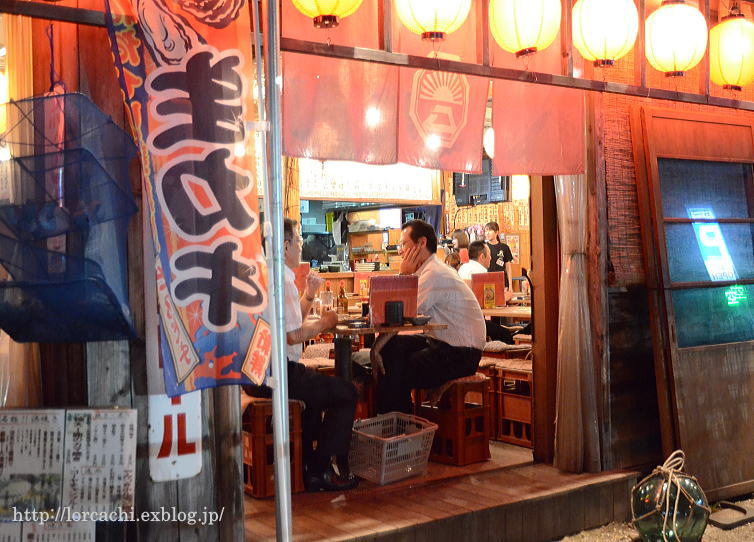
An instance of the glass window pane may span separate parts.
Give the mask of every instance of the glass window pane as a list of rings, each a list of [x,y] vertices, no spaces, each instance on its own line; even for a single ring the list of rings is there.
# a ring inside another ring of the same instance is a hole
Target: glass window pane
[[[737,286],[713,288],[678,290],[671,292],[676,322],[677,343],[679,347],[687,347],[754,340],[754,285],[737,285]]]
[[[749,200],[752,196],[752,164],[669,159],[660,158],[658,162],[661,192],[664,216],[678,218],[751,218]]]
[[[692,224],[666,224],[665,229],[668,263],[670,272],[670,277],[673,282],[689,282],[734,280],[754,278],[754,224],[735,224],[696,223]]]

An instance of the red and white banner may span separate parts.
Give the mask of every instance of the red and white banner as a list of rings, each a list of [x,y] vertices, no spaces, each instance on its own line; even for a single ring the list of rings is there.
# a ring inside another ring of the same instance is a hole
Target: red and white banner
[[[482,135],[489,88],[489,79],[432,70],[401,68],[398,117],[398,161],[422,167],[452,171],[481,173],[482,169]],[[476,10],[472,8],[466,21],[459,29],[438,42],[422,40],[420,36],[408,30],[396,16],[392,19],[393,51],[412,55],[474,63],[479,60],[476,39]]]

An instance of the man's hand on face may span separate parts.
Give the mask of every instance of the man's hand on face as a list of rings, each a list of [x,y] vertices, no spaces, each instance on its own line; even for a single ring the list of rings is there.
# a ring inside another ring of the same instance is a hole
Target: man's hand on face
[[[321,330],[328,330],[333,328],[337,325],[338,321],[338,316],[336,312],[332,310],[326,309],[321,312],[320,320]]]
[[[423,262],[421,260],[421,246],[414,245],[403,252],[403,257],[400,268],[400,274],[414,274]]]

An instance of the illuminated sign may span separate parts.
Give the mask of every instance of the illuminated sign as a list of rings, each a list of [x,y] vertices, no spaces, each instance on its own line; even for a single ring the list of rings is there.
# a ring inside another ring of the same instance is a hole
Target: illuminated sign
[[[692,223],[702,257],[711,281],[724,281],[737,280],[737,275],[720,227],[718,223],[703,222],[705,223]],[[714,212],[709,208],[690,208],[686,210],[691,219],[715,219]]]
[[[747,296],[743,286],[739,285],[735,285],[730,288],[724,292],[728,305],[731,306],[739,305],[743,301],[747,300]]]

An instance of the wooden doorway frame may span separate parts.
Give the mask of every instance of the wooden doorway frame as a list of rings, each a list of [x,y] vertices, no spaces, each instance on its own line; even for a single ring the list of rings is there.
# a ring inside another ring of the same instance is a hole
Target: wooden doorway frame
[[[533,346],[533,450],[535,462],[552,463],[554,456],[555,409],[557,380],[559,292],[560,266],[557,215],[554,181],[552,176],[539,177],[531,176],[530,221],[533,298],[532,303],[534,341]]]

